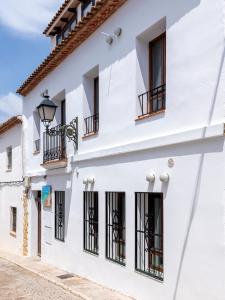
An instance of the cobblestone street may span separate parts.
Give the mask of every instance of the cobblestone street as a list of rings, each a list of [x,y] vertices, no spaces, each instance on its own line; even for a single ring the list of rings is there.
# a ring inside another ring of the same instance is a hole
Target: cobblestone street
[[[81,299],[74,296],[63,289],[36,275],[16,265],[5,260],[0,258],[0,300],[12,300],[16,299],[33,300],[46,300],[50,299],[59,300],[76,300]]]

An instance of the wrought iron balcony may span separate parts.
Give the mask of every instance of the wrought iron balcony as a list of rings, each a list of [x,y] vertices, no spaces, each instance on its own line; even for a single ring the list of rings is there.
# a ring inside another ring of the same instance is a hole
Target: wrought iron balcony
[[[66,139],[64,135],[50,135],[46,132],[44,132],[43,135],[43,163],[45,164],[52,161],[57,161],[66,159]],[[54,126],[56,127],[51,128],[51,130],[59,131],[61,125]]]
[[[138,96],[140,105],[141,113],[138,117],[139,118],[149,115],[165,110],[166,106],[166,85],[162,85],[142,94]]]
[[[99,115],[97,114],[95,114],[89,117],[84,119],[85,131],[84,135],[87,135],[98,132],[99,128]]]

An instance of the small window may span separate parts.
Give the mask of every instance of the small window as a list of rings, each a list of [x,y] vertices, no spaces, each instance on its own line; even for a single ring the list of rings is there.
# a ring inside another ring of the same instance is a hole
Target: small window
[[[125,192],[106,192],[106,256],[108,259],[123,265],[125,265],[125,261],[126,257],[125,252],[126,247],[125,226]]]
[[[37,111],[34,111],[33,114],[33,135],[34,149],[33,149],[35,154],[36,153],[40,152],[40,119],[39,115]]]
[[[11,207],[10,218],[10,232],[14,234],[16,234],[17,226],[17,208],[15,207]]]
[[[95,0],[87,0],[82,4],[81,13],[82,17],[86,16],[89,11],[90,13],[92,6],[96,5],[95,4]]]
[[[154,277],[158,279],[163,280],[163,194],[159,193],[136,193],[135,198],[135,230],[136,234],[135,239],[135,266],[136,270],[150,276]]]
[[[96,254],[98,254],[98,192],[84,192],[84,250]]]
[[[56,191],[55,194],[55,237],[57,240],[64,241],[65,237],[65,192],[63,191]]]
[[[12,170],[12,146],[8,146],[10,147],[7,147],[6,151],[7,155],[7,167],[6,165],[7,169],[8,170]]]

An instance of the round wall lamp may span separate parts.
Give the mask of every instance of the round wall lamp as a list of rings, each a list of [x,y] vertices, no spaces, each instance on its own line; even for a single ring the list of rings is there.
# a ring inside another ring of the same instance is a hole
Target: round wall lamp
[[[153,173],[151,173],[146,176],[146,180],[151,183],[153,183],[155,180],[155,174]]]
[[[95,183],[95,178],[94,177],[90,177],[87,179],[88,183],[93,184]]]
[[[160,175],[160,181],[164,183],[167,183],[169,180],[169,174],[168,173],[164,173]]]
[[[88,184],[88,179],[86,177],[83,181],[83,184],[86,185]]]

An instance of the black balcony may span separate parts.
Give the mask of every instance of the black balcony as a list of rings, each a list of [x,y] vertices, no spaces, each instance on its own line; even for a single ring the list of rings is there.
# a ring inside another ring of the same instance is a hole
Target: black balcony
[[[97,133],[99,129],[99,115],[97,114],[95,114],[89,117],[84,119],[85,130],[84,135],[88,135],[93,133]]]
[[[66,158],[66,140],[65,136],[59,135],[51,136],[44,132],[43,135],[43,163],[45,163],[58,160],[62,160]],[[55,127],[50,129],[54,130],[59,131],[59,129],[61,126],[62,125],[58,125]]]
[[[162,85],[142,94],[138,96],[140,105],[141,113],[138,117],[139,118],[159,112],[164,111],[166,107],[166,85]]]

